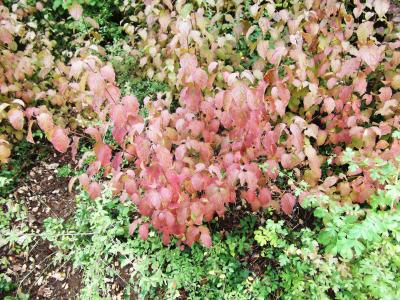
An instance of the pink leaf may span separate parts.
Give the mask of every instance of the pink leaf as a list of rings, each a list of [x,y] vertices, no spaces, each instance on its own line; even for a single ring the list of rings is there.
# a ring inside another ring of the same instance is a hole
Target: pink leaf
[[[180,102],[188,109],[193,112],[197,112],[198,111],[200,107],[200,103],[202,100],[202,94],[200,89],[192,87],[186,87],[181,91],[180,96]]]
[[[139,104],[137,98],[133,96],[126,96],[122,98],[122,102],[124,106],[124,108],[127,114],[131,114],[136,115],[137,113],[139,108]]]
[[[323,183],[323,187],[328,188],[333,187],[331,186],[335,185],[338,180],[338,177],[336,176],[330,176],[325,179]]]
[[[120,145],[122,145],[124,141],[124,139],[127,133],[127,129],[124,127],[114,127],[112,131],[112,134],[116,142]]]
[[[71,61],[71,66],[69,74],[69,77],[72,77],[77,79],[79,75],[80,75],[84,68],[84,63],[82,60],[78,59],[74,59],[72,60]]]
[[[89,178],[87,174],[85,173],[84,173],[79,176],[79,182],[82,187],[86,190],[89,188]]]
[[[267,57],[269,62],[274,65],[279,65],[280,62],[282,57],[286,55],[288,51],[283,43],[278,43],[278,45],[275,45],[275,49],[271,50],[267,52]]]
[[[367,82],[366,77],[363,73],[363,75],[359,75],[353,82],[354,91],[358,92],[360,95],[364,95],[366,91],[367,86]]]
[[[70,14],[74,20],[79,20],[81,18],[83,11],[82,7],[79,3],[75,2],[68,8],[68,10]]]
[[[113,159],[112,160],[111,165],[113,169],[113,170],[118,171],[120,170],[122,161],[123,153],[124,152],[117,152]]]
[[[76,157],[78,150],[79,145],[80,137],[73,136],[73,141],[71,145],[71,152],[72,158],[74,162],[76,161]]]
[[[186,237],[186,241],[185,241],[187,245],[191,246],[198,238],[200,231],[198,227],[196,226],[191,225],[187,228]]]
[[[266,167],[265,170],[268,177],[272,179],[276,179],[278,177],[280,168],[278,162],[274,160],[269,160],[265,162]]]
[[[146,223],[142,224],[139,228],[139,235],[142,240],[146,240],[148,238],[149,230],[149,223]]]
[[[97,96],[102,97],[104,94],[106,87],[106,83],[101,74],[97,73],[91,72],[88,77],[88,85],[90,90]]]
[[[271,201],[272,200],[272,196],[270,190],[267,188],[263,188],[259,193],[259,198],[258,196],[259,201],[262,205],[264,207],[268,205]]]
[[[185,145],[181,145],[177,147],[175,151],[175,156],[176,160],[180,161],[181,159],[182,161],[186,153],[186,147]]]
[[[111,64],[108,64],[106,65],[100,69],[100,72],[101,76],[109,82],[111,83],[115,83],[115,73]]]
[[[137,219],[135,220],[130,224],[129,229],[129,235],[133,235],[134,232],[136,228],[142,221],[141,219]]]
[[[161,199],[160,195],[157,191],[153,190],[151,190],[147,193],[146,197],[152,206],[156,209],[160,209],[161,207]]]
[[[169,150],[164,147],[160,146],[159,145],[156,149],[156,156],[159,163],[163,169],[165,171],[172,167],[172,156]]]
[[[7,44],[11,44],[13,41],[13,36],[9,31],[4,28],[3,27],[1,31],[0,29],[0,41],[3,43]]]
[[[344,77],[352,74],[357,71],[360,65],[360,59],[358,58],[353,58],[343,62],[343,63],[339,72],[336,74],[337,78],[341,78],[340,79]]]
[[[105,167],[109,165],[111,160],[112,155],[112,151],[110,147],[106,144],[102,143],[100,144],[96,144],[94,148],[95,153],[102,166]]]
[[[381,18],[388,12],[390,6],[390,2],[387,0],[375,0],[374,3],[374,8],[378,16]]]
[[[54,131],[52,136],[51,141],[56,150],[62,153],[64,153],[66,152],[68,148],[70,143],[70,139],[68,137],[65,132],[65,130],[60,127],[56,127]]]
[[[258,42],[257,47],[257,51],[260,57],[264,59],[267,57],[269,46],[269,42],[266,40],[262,40]]]
[[[293,140],[293,144],[298,152],[301,152],[303,148],[303,143],[304,143],[301,129],[300,128],[298,125],[293,123],[293,124],[290,125],[290,130],[292,134]]]
[[[31,143],[34,143],[33,136],[32,132],[33,120],[29,120],[28,125],[27,141]]]
[[[101,188],[99,184],[100,183],[95,182],[91,182],[88,188],[88,192],[89,196],[92,200],[96,200],[95,199],[100,197],[101,195]]]
[[[192,176],[191,181],[193,188],[197,191],[199,191],[203,189],[203,186],[204,182],[202,176],[198,173],[197,173]]]
[[[21,110],[17,109],[11,109],[8,113],[8,118],[12,126],[17,130],[22,130],[24,125],[24,114]]]
[[[382,54],[383,48],[376,45],[371,45],[373,46],[363,46],[359,49],[358,54],[363,61],[374,71],[379,64],[382,59]]]
[[[320,168],[321,164],[316,151],[311,145],[307,145],[304,151],[308,159],[310,167],[313,173],[313,177],[317,179],[319,179],[320,178],[322,173]]]
[[[134,179],[128,179],[125,183],[125,189],[128,194],[131,195],[137,192],[137,185]]]
[[[117,104],[119,105],[113,105],[110,115],[116,127],[120,128],[125,126],[125,125],[127,121],[127,114],[123,105]]]
[[[323,108],[324,111],[329,114],[333,112],[336,106],[335,101],[332,97],[328,97],[324,99]]]
[[[52,117],[50,114],[46,113],[42,113],[38,116],[37,117],[37,121],[40,128],[47,134],[49,134],[52,130],[54,126]]]
[[[200,240],[203,246],[209,248],[212,246],[212,242],[211,238],[210,233],[207,227],[203,226],[200,226]]]
[[[94,140],[95,138],[96,143],[102,143],[102,138],[100,133],[99,130],[93,127],[90,127],[85,130],[85,133],[90,135]]]
[[[191,76],[194,83],[198,88],[203,89],[207,86],[208,78],[208,76],[206,72],[200,68],[197,68]]]
[[[290,215],[292,213],[294,206],[296,202],[296,198],[291,194],[289,193],[285,193],[281,199],[281,207],[284,213],[285,213],[288,215]]]

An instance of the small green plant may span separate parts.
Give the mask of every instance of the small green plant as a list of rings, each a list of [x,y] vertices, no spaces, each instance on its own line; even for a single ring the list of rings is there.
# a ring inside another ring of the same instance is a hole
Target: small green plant
[[[62,166],[57,169],[57,175],[60,177],[64,178],[72,176],[74,173],[74,172],[70,165],[68,164]]]
[[[0,207],[1,205],[0,214],[0,247],[7,245],[12,251],[17,252],[21,251],[22,249],[26,249],[31,242],[33,238],[28,234],[30,230],[29,226],[26,221],[28,217],[27,209],[25,205],[11,199],[4,199],[0,198]]]
[[[107,295],[109,291],[105,281],[107,277],[115,276],[115,270],[113,266],[115,256],[119,251],[120,244],[117,239],[122,238],[126,239],[128,235],[127,229],[130,209],[127,205],[119,204],[119,200],[113,198],[110,190],[106,190],[102,198],[94,202],[89,201],[87,195],[83,193],[77,197],[77,208],[75,218],[69,222],[65,223],[64,220],[51,218],[45,220],[45,230],[43,237],[51,242],[55,245],[62,251],[55,258],[56,261],[68,260],[72,261],[75,268],[81,268],[84,272],[84,276],[83,280],[84,286],[81,291],[81,297],[85,300]]]
[[[31,144],[26,141],[24,141],[14,147],[14,151],[13,156],[8,163],[0,166],[0,197],[5,197],[9,195],[17,184],[20,177],[20,175],[24,168],[28,167],[29,162],[32,162],[28,159],[26,159],[29,155],[30,151],[32,148]]]
[[[5,274],[0,274],[0,292],[1,294],[6,293],[11,291],[15,288],[15,284],[13,283],[11,278]]]
[[[279,283],[275,291],[281,295],[283,299],[329,299],[329,293],[333,292],[338,299],[355,299],[352,297],[363,299],[381,299],[387,297],[391,299],[399,297],[400,279],[398,275],[399,265],[399,214],[393,219],[389,213],[385,212],[380,220],[371,220],[354,227],[349,231],[345,228],[338,231],[337,236],[345,236],[349,235],[349,239],[343,240],[338,246],[339,256],[332,254],[321,239],[318,229],[313,231],[307,228],[294,232],[287,228],[282,221],[276,222],[269,220],[266,225],[255,231],[255,239],[262,248],[262,255],[270,260],[274,266],[267,269],[261,281],[269,278]],[[363,251],[357,251],[355,240],[350,237],[366,231],[371,228],[365,224],[371,224],[377,222],[375,226],[385,227],[392,223],[392,232],[374,232],[370,234],[376,238],[369,238],[363,246]],[[354,249],[355,254],[351,254]]]
[[[134,213],[131,206],[113,197],[111,190],[105,190],[100,198],[95,201],[90,200],[87,194],[82,191],[77,198],[77,209],[74,217],[67,222],[61,219],[48,218],[45,222],[45,232],[43,236],[61,251],[53,258],[57,261],[72,261],[75,268],[83,269],[83,287],[80,293],[81,299],[88,299],[111,296],[112,290],[105,283],[106,278],[121,278],[121,268],[132,268],[130,280],[125,279],[126,293],[130,290],[142,298],[161,299],[176,299],[184,291],[194,299],[231,299],[229,295],[233,296],[237,299],[246,299],[245,294],[250,293],[256,295],[260,290],[251,291],[252,281],[247,280],[252,273],[240,260],[250,249],[253,242],[251,235],[255,222],[255,217],[249,217],[242,220],[240,229],[223,239],[220,235],[214,235],[213,246],[209,251],[198,245],[183,250],[176,246],[165,247],[160,238],[154,231],[150,231],[148,240],[144,241],[139,238],[135,231],[131,237],[128,232],[129,224],[128,220]],[[115,267],[116,263],[120,268]]]
[[[28,220],[28,212],[26,206],[15,199],[7,198],[8,199],[0,198],[0,248],[8,253],[2,257],[0,261],[0,269],[2,273],[0,273],[0,295],[5,295],[13,292],[16,287],[16,284],[8,273],[2,271],[10,267],[11,262],[8,258],[8,255],[18,254],[24,251],[28,250],[33,240],[33,235]],[[16,300],[28,299],[28,296],[24,294],[19,294],[15,297],[8,296],[3,299]]]

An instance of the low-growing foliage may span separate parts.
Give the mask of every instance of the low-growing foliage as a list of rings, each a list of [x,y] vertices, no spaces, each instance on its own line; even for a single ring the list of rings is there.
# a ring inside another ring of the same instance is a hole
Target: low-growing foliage
[[[314,211],[315,219],[310,227],[292,228],[283,220],[274,222],[272,209],[262,216],[267,219],[264,224],[256,227],[257,217],[250,215],[244,217],[236,228],[226,235],[213,234],[213,248],[206,249],[198,245],[183,250],[175,245],[164,247],[160,238],[150,228],[148,240],[143,241],[137,236],[130,237],[127,228],[133,208],[113,197],[110,189],[106,189],[97,201],[90,200],[87,193],[81,192],[77,199],[78,207],[74,217],[66,223],[62,220],[48,219],[44,236],[61,250],[56,259],[73,261],[75,266],[83,269],[85,285],[81,292],[82,298],[110,295],[111,291],[104,283],[104,278],[121,276],[121,270],[129,270],[125,294],[133,293],[142,299],[175,299],[184,295],[189,299],[329,299],[333,297],[337,299],[395,299],[399,297],[400,283],[400,219],[399,211],[370,206],[362,208],[358,204],[340,203],[324,195],[306,197],[300,205]],[[387,165],[380,165],[375,169],[379,180],[390,177],[388,184],[399,188],[398,177],[390,176]],[[262,257],[256,262],[262,271],[256,273],[246,259],[251,256]],[[374,196],[385,195],[378,190]]]
[[[18,254],[30,248],[32,241],[32,231],[28,219],[28,208],[22,203],[10,198],[3,198],[0,194],[0,249],[4,254],[0,259],[0,295],[4,297],[5,300],[24,300],[29,298],[29,295],[17,292],[15,297],[10,296],[6,296],[16,290],[19,282],[14,282],[9,267],[12,266],[13,260],[9,258],[14,254]],[[9,272],[5,272],[8,268]]]
[[[77,209],[74,217],[65,223],[63,219],[46,219],[45,224],[45,230],[43,237],[49,241],[61,251],[55,256],[55,260],[71,260],[76,268],[81,268],[84,274],[83,285],[81,292],[82,299],[95,298],[100,296],[107,297],[112,292],[105,283],[105,278],[123,276],[119,273],[127,266],[128,270],[133,267],[133,271],[129,271],[130,282],[126,282],[126,288],[143,297],[162,298],[158,293],[160,289],[164,290],[168,299],[174,299],[179,296],[183,289],[194,299],[211,299],[220,298],[231,292],[238,291],[238,286],[245,290],[245,281],[251,272],[243,268],[237,258],[244,255],[249,248],[251,241],[244,241],[244,234],[251,234],[251,228],[246,227],[247,232],[235,233],[227,238],[226,243],[218,234],[214,238],[215,247],[207,251],[199,246],[183,251],[177,247],[164,247],[157,235],[151,232],[149,238],[145,243],[138,237],[131,239],[127,230],[129,223],[129,217],[132,211],[129,205],[121,203],[118,198],[113,197],[110,190],[105,190],[100,198],[95,202],[91,201],[86,193],[81,193],[77,198]]]

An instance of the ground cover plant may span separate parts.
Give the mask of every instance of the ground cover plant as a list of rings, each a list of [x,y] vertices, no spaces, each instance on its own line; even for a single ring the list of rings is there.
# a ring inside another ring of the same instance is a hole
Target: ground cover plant
[[[6,204],[12,201],[9,195],[18,183],[16,179],[27,167],[20,162],[29,143],[43,144],[47,139],[54,150],[71,156],[69,162],[57,170],[57,177],[70,179],[68,190],[77,193],[77,206],[72,216],[48,219],[40,228],[39,237],[57,248],[54,263],[72,263],[75,269],[83,270],[81,298],[111,297],[112,292],[104,281],[107,276],[119,277],[127,289],[120,295],[156,298],[275,298],[302,299],[311,294],[315,298],[398,298],[398,235],[400,98],[398,6],[387,0],[351,1],[320,0],[294,1],[148,1],[2,1],[0,5],[0,100],[0,192]],[[5,226],[5,237],[10,227],[9,221]]]

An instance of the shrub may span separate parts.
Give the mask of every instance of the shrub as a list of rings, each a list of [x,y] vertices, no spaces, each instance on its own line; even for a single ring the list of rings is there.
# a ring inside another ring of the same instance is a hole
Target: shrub
[[[147,44],[150,56],[165,55],[173,61],[179,60],[179,70],[169,78],[179,90],[179,108],[171,110],[172,98],[159,96],[155,101],[148,101],[144,104],[149,115],[142,117],[139,113],[139,103],[132,97],[110,99],[105,111],[113,128],[113,136],[119,147],[107,145],[102,138],[107,130],[108,123],[86,130],[96,141],[95,150],[98,160],[92,164],[91,173],[81,177],[81,182],[94,199],[100,194],[100,186],[94,182],[90,183],[90,176],[102,167],[106,168],[105,174],[113,173],[112,183],[116,194],[121,193],[121,200],[134,202],[143,216],[150,217],[152,226],[162,233],[164,242],[168,243],[172,234],[189,246],[199,239],[206,247],[211,245],[209,230],[202,224],[213,219],[215,215],[223,216],[227,205],[243,199],[248,202],[253,210],[272,205],[281,207],[283,212],[290,215],[300,195],[300,201],[307,193],[324,192],[343,201],[366,202],[380,184],[371,174],[373,165],[367,164],[355,169],[349,168],[344,150],[348,147],[358,149],[359,161],[372,157],[380,157],[392,161],[398,152],[398,140],[389,137],[396,128],[396,78],[391,69],[396,68],[397,38],[387,29],[383,42],[378,41],[381,31],[368,30],[374,23],[357,23],[354,18],[363,18],[370,8],[363,6],[353,12],[347,12],[345,7],[333,2],[320,5],[307,2],[293,7],[289,10],[276,10],[273,4],[260,7],[256,4],[249,8],[252,21],[257,20],[261,30],[253,39],[248,38],[258,26],[249,29],[237,28],[237,36],[245,35],[247,45],[259,54],[252,71],[235,72],[218,60],[218,51],[232,47],[227,36],[217,44],[205,31],[207,21],[201,8],[191,16],[194,6],[189,4],[177,9],[176,18],[164,12],[154,16],[160,23],[151,22],[147,31],[141,33],[142,43]],[[97,84],[89,88],[98,98],[98,107],[107,96],[106,84],[112,84],[114,73],[110,71],[107,79],[98,72],[89,74]],[[158,28],[164,38],[168,37],[168,26],[175,33],[167,47],[170,52],[156,51],[163,48],[162,44],[152,47],[151,30]],[[277,179],[284,170],[292,170],[293,177],[282,187]],[[383,22],[387,7],[383,5],[374,9],[377,18]],[[148,234],[149,222],[142,221],[138,233],[145,239]],[[322,173],[323,163],[339,166],[336,173],[330,171]],[[306,193],[294,193],[304,182],[309,187]],[[171,68],[162,68],[160,78],[166,78],[165,70],[174,71],[170,60]],[[130,163],[126,168],[119,167],[123,157]],[[212,54],[204,50],[204,44],[215,48]],[[272,30],[273,36],[267,36],[267,29]],[[326,147],[331,147],[331,153],[326,154]]]
[[[308,194],[322,192],[342,201],[366,203],[381,184],[372,174],[374,165],[361,163],[357,169],[349,168],[346,148],[357,149],[357,162],[373,157],[392,162],[399,153],[399,141],[390,135],[398,128],[399,79],[397,74],[399,41],[390,18],[388,0],[381,0],[372,5],[357,3],[344,5],[335,1],[298,2],[290,6],[284,1],[278,3],[224,2],[178,3],[175,7],[169,2],[124,3],[120,13],[138,12],[123,26],[128,37],[122,48],[136,59],[139,66],[132,72],[169,85],[169,91],[144,100],[142,108],[135,97],[121,94],[111,62],[103,61],[107,54],[99,44],[87,42],[69,62],[56,61],[47,48],[38,57],[27,43],[15,40],[17,25],[25,26],[22,17],[42,7],[28,7],[11,13],[3,7],[6,28],[0,41],[8,49],[2,50],[2,61],[20,61],[24,63],[4,66],[5,74],[15,74],[2,79],[8,89],[21,81],[25,85],[37,76],[55,89],[48,90],[39,83],[33,88],[27,85],[25,93],[14,92],[26,102],[13,101],[14,91],[7,95],[7,117],[18,136],[28,122],[28,139],[32,142],[31,129],[35,120],[58,151],[65,152],[70,146],[75,154],[80,139],[75,136],[73,144],[66,134],[80,126],[89,128],[85,131],[95,141],[94,150],[97,160],[89,165],[86,175],[80,175],[80,182],[93,199],[100,196],[101,186],[95,174],[112,175],[111,183],[115,194],[120,195],[121,201],[133,201],[144,218],[131,225],[131,232],[139,225],[139,234],[144,240],[148,235],[150,224],[163,234],[164,244],[173,236],[189,246],[199,239],[206,247],[212,244],[209,230],[204,224],[217,216],[222,217],[228,204],[245,200],[253,210],[269,206],[280,207],[284,213],[291,214],[296,204]],[[82,21],[83,11],[79,2],[67,2],[68,9],[73,20]],[[36,100],[48,97],[44,105],[21,109],[32,98]],[[9,147],[3,138],[0,150],[0,159],[7,160]],[[111,129],[114,141],[108,145],[106,138]],[[60,107],[54,118],[50,114],[53,107]],[[78,120],[68,118],[71,111],[78,115]],[[308,191],[296,192],[305,185]]]

